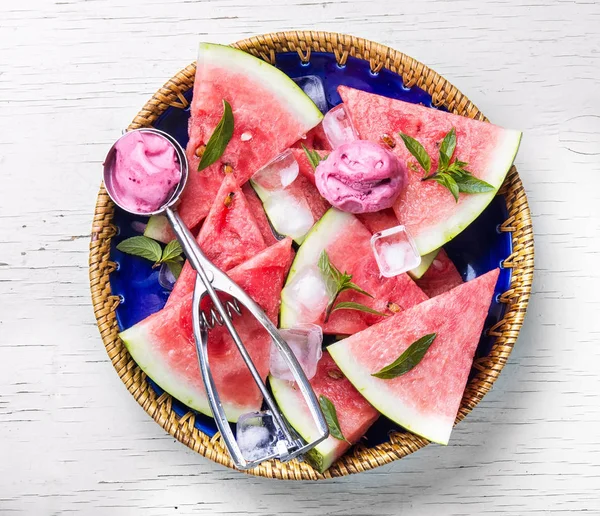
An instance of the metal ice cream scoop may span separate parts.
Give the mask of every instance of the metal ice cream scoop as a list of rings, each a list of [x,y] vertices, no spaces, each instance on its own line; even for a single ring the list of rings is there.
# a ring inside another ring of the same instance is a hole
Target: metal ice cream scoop
[[[176,207],[188,179],[188,164],[184,150],[175,139],[168,134],[153,128],[145,128],[125,133],[111,148],[104,163],[104,185],[113,202],[125,211],[137,215],[165,215],[169,222],[188,260],[197,273],[192,306],[193,329],[201,374],[214,419],[235,465],[240,469],[249,469],[266,460],[277,458],[284,462],[301,456],[328,437],[329,429],[316,397],[297,359],[271,320],[251,297],[205,256],[191,233],[178,214]],[[218,395],[208,360],[208,333],[217,324],[226,326],[259,389],[270,411],[279,437],[275,453],[250,462],[245,459],[235,438]],[[173,147],[181,170],[181,178],[172,193],[156,211],[143,213],[135,211],[120,202],[114,182],[116,144],[136,131],[148,132],[161,137]],[[305,400],[318,430],[318,437],[307,444],[299,439],[279,409],[261,377],[233,324],[232,317],[241,314],[243,308],[249,311],[267,331],[284,357]],[[205,296],[211,297],[213,307],[208,314],[201,312],[201,303]],[[222,302],[218,295],[218,291],[231,296],[232,301]]]

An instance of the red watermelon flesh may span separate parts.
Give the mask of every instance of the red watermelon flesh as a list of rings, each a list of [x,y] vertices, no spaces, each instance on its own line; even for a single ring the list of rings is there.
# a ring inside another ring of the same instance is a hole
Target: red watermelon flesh
[[[338,298],[338,302],[358,302],[382,313],[391,314],[390,303],[393,311],[405,309],[429,299],[407,274],[402,274],[389,279],[381,276],[370,245],[371,234],[353,215],[331,208],[310,232],[299,249],[286,284],[290,285],[297,273],[301,272],[307,267],[316,267],[321,251],[326,250],[332,263],[341,271],[352,275],[352,281],[374,297],[371,298],[352,290],[344,291]],[[328,321],[324,323],[324,313],[316,319],[297,306],[293,299],[284,294],[281,315],[281,327],[291,327],[300,323],[314,323],[322,326],[324,333],[333,334],[353,334],[381,320],[384,317],[359,311],[346,309],[333,312]]]
[[[262,236],[267,246],[273,245],[278,241],[274,234],[262,205],[261,201],[254,190],[249,183],[243,184],[242,191],[248,204],[249,209],[256,222]]]
[[[302,138],[295,143],[292,147],[302,149],[302,145],[303,145],[310,149],[327,151],[331,151],[332,149],[323,129],[322,122],[312,129]]]
[[[223,179],[225,165],[231,166],[238,185],[244,184],[257,170],[277,156],[319,123],[322,118],[320,111],[295,83],[282,72],[265,62],[242,51],[230,47],[214,44],[200,43],[189,125],[189,141],[186,151],[190,171],[187,185],[182,195],[179,210],[181,217],[188,227],[194,227],[207,215]],[[232,107],[234,122],[233,135],[221,157],[212,165],[201,171],[197,171],[200,159],[197,155],[197,149],[208,142],[223,114],[223,100],[228,101]],[[151,238],[162,239],[164,235],[148,234]]]
[[[252,257],[267,247],[264,239],[242,191],[237,185],[235,180],[231,175],[227,175],[224,179],[208,216],[204,222],[197,238],[198,243],[205,254],[215,265],[225,271],[229,270]],[[196,273],[187,261],[167,301],[167,306],[174,304],[193,290]]]
[[[188,406],[205,414],[211,415],[199,369],[192,328],[192,294],[190,293],[178,302],[154,314],[120,334],[131,355],[144,372],[162,388]],[[241,414],[259,409],[263,398],[226,328],[216,326],[209,334],[208,350],[210,367],[222,402],[229,420],[235,422]],[[293,257],[290,239],[285,239],[231,270],[228,274],[242,288],[263,308],[272,321],[276,323],[281,288]],[[248,311],[244,310],[241,316],[234,317],[234,324],[263,379],[268,375],[271,339],[265,330]],[[202,308],[206,312],[212,302],[207,298]]]
[[[369,231],[373,234],[400,225],[392,209],[388,208],[377,212],[358,214],[356,216]]]
[[[337,439],[331,436],[315,448],[308,454],[307,459],[319,472],[323,472],[353,444],[363,437],[367,430],[378,418],[379,414],[353,386],[340,370],[326,350],[318,364],[316,374],[310,381],[311,386],[317,397],[322,395],[328,398],[335,407],[342,434],[349,442]],[[277,379],[271,376],[269,380],[276,401],[288,421],[307,442],[314,440],[318,434],[311,415],[302,395],[295,383]]]
[[[441,247],[468,226],[492,200],[511,166],[519,146],[521,133],[446,112],[376,95],[346,87],[340,86],[338,90],[360,138],[380,142],[382,135],[387,134],[395,139],[396,144],[392,150],[401,161],[409,165],[408,183],[394,205],[394,210],[400,223],[406,226],[416,243],[421,255],[425,255]],[[438,145],[453,126],[456,130],[457,144],[454,158],[468,163],[468,170],[494,187],[495,191],[476,194],[461,194],[457,204],[447,189],[433,181],[420,181],[425,172],[417,165],[417,171],[411,169],[416,163],[415,158],[409,153],[397,133],[402,132],[418,140],[432,157],[432,171],[436,170],[438,159]]]
[[[309,161],[305,151],[301,148],[292,148],[291,150],[299,166],[299,173],[309,180],[312,185],[316,185],[315,180],[315,171],[312,165]],[[325,157],[328,155],[329,151],[316,151],[321,157]]]
[[[454,264],[450,259],[442,247],[430,266],[420,279],[416,280],[417,285],[430,297],[435,297],[456,287],[463,283],[462,276],[456,268]]]
[[[499,274],[499,268],[383,321],[346,339],[335,343],[328,348],[334,360],[347,377],[365,398],[384,415],[407,429],[432,441],[447,445],[460,404]],[[385,380],[371,375],[395,361],[411,344],[420,338],[435,332],[437,337],[419,364],[404,375]]]

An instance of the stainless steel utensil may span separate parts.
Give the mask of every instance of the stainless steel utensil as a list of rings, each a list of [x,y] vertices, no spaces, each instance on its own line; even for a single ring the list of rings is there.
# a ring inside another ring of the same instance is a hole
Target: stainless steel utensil
[[[176,209],[176,205],[187,181],[189,171],[185,152],[176,140],[168,134],[153,128],[143,128],[136,131],[153,133],[163,138],[174,147],[181,169],[181,179],[170,198],[156,211],[149,213],[135,212],[120,204],[113,183],[113,166],[116,142],[111,148],[104,163],[104,184],[111,199],[123,210],[136,215],[166,215],[183,250],[190,263],[197,273],[193,297],[193,328],[200,370],[213,416],[236,467],[240,469],[249,469],[266,460],[277,458],[284,462],[301,456],[328,437],[329,430],[318,401],[302,369],[293,353],[275,326],[253,299],[205,256],[189,230],[182,221]],[[249,461],[245,459],[236,441],[220,400],[210,368],[208,356],[208,333],[216,325],[225,326],[233,339],[254,380],[259,388],[270,411],[279,437],[275,453],[257,460]],[[318,438],[307,444],[297,437],[279,409],[262,379],[232,322],[232,317],[241,314],[243,308],[249,311],[267,331],[284,357],[305,400],[318,430]],[[201,302],[207,295],[212,301],[213,305],[208,314],[201,311]],[[223,302],[219,297],[218,291],[231,296],[231,300]],[[131,130],[119,139],[129,137]]]

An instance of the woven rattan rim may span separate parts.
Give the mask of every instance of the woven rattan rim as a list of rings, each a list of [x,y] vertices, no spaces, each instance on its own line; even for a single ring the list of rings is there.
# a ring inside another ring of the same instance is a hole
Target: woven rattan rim
[[[112,222],[114,207],[102,185],[95,208],[90,247],[89,270],[92,301],[100,333],[108,354],[119,376],[129,391],[149,415],[168,432],[190,448],[211,460],[232,468],[232,463],[218,435],[211,439],[194,427],[194,414],[190,412],[180,417],[172,410],[172,397],[165,393],[160,396],[149,386],[145,375],[131,357],[119,337],[115,312],[120,299],[111,293],[109,274],[115,270],[115,264],[109,260],[111,238],[117,233]],[[307,31],[291,31],[258,36],[237,42],[234,46],[274,64],[276,53],[296,51],[304,62],[310,61],[312,51],[333,53],[338,63],[343,66],[349,55],[369,61],[371,70],[375,73],[384,68],[401,75],[407,86],[417,85],[432,95],[434,104],[444,106],[452,112],[475,119],[486,120],[484,116],[470,100],[445,79],[419,62],[402,53],[374,42],[343,34]],[[509,216],[499,229],[512,234],[513,252],[504,262],[504,267],[513,269],[510,289],[502,295],[500,301],[507,304],[505,316],[488,333],[497,338],[488,357],[476,359],[474,366],[478,372],[467,385],[457,418],[458,423],[472,410],[490,389],[506,363],[522,326],[531,290],[534,261],[534,244],[530,213],[525,192],[516,169],[512,167],[501,190],[505,196]],[[410,433],[391,433],[389,441],[369,449],[358,444],[322,475],[306,464],[295,461],[285,464],[275,461],[262,464],[249,473],[270,478],[302,480],[337,477],[368,470],[401,458],[425,446],[428,441]],[[131,123],[130,129],[149,126],[170,106],[182,108],[188,107],[183,93],[194,85],[195,64],[191,64],[178,73],[153,95]]]

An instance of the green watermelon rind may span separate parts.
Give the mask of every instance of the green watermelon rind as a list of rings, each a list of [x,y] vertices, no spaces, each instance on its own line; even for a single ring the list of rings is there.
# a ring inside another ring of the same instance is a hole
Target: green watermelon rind
[[[151,216],[144,231],[144,236],[148,237],[163,243],[168,243],[171,234],[173,234],[167,218],[162,215],[154,215],[156,216]]]
[[[451,424],[449,428],[445,418],[432,415],[427,416],[406,405],[391,393],[381,388],[381,380],[373,377],[369,371],[361,365],[355,356],[349,353],[342,340],[331,345],[327,349],[338,366],[354,386],[379,412],[406,429],[433,442],[444,445],[448,444],[452,428]]]
[[[269,376],[269,382],[275,399],[279,407],[287,420],[306,442],[310,442],[318,437],[318,433],[313,421],[304,405],[299,406],[298,399],[293,393],[293,383]],[[322,473],[330,467],[334,460],[337,444],[335,438],[330,436],[310,451],[306,456],[307,461],[318,471]]]
[[[317,126],[324,116],[314,103],[294,81],[283,72],[274,66],[248,53],[230,46],[203,42],[199,44],[198,65],[211,62],[220,67],[225,63],[232,63],[236,65],[237,69],[246,72],[246,77],[256,77],[257,81],[279,98],[283,106],[294,111],[298,119],[311,128]],[[257,100],[261,98],[257,91]]]
[[[298,250],[287,277],[286,284],[287,286],[298,272],[305,267],[311,265],[317,265],[321,253],[332,240],[333,238],[344,234],[344,228],[353,221],[354,215],[340,211],[335,208],[330,208],[305,236],[303,244]],[[287,328],[293,327],[296,322],[295,312],[294,308],[286,304],[282,296],[282,301],[280,309],[280,328]]]
[[[153,353],[152,337],[142,323],[138,324],[120,333],[119,335],[133,359],[144,372],[150,378],[165,391],[185,405],[212,418],[212,414],[204,390],[196,390],[185,386],[179,377],[165,365],[164,357],[157,353]],[[222,402],[229,421],[235,423],[242,414],[256,408],[250,409]]]
[[[485,193],[462,195],[460,208],[450,217],[445,219],[443,223],[435,225],[413,236],[416,246],[422,256],[426,255],[438,249],[458,235],[476,219],[490,203],[496,195],[513,163],[519,148],[522,136],[521,131],[502,129],[503,141],[495,146],[494,153],[489,159],[489,166],[481,178],[493,186],[495,190]]]
[[[429,268],[438,254],[440,249],[437,249],[421,257],[421,262],[418,267],[408,271],[409,276],[414,280],[420,279],[425,273]]]
[[[279,99],[281,105],[306,127],[312,128],[319,124],[323,117],[322,113],[314,103],[293,80],[277,68],[266,62],[245,52],[229,46],[209,43],[200,43],[198,55],[198,67],[208,63],[220,67],[228,65],[245,76],[257,78],[255,82],[262,85]],[[144,234],[149,237],[165,243],[171,233],[166,231],[166,218],[159,216],[152,216]],[[260,92],[257,92],[257,98],[260,102]]]

